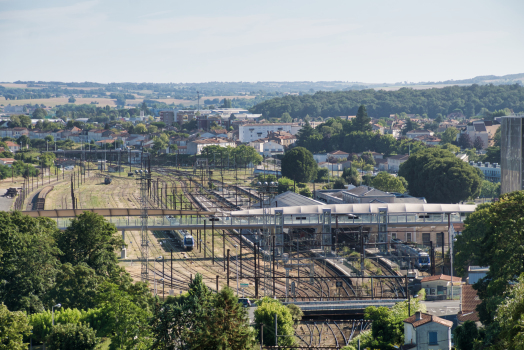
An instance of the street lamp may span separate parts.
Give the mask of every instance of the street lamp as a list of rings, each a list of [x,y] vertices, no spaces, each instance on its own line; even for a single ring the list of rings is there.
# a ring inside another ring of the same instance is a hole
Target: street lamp
[[[237,298],[239,295],[239,287],[238,270],[238,252],[237,245],[234,245],[236,252],[236,273],[237,289]]]
[[[57,307],[55,308],[60,308],[61,306],[61,304],[59,303],[53,306],[52,307],[52,326],[54,326],[54,308]]]

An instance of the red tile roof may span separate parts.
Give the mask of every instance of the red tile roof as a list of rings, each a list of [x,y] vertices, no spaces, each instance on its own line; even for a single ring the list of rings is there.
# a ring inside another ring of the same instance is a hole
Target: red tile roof
[[[421,282],[428,282],[432,281],[441,280],[451,281],[451,277],[452,276],[440,274],[442,275],[429,276],[422,279]],[[460,282],[463,280],[459,277],[455,277],[454,275],[453,280],[453,282]]]
[[[417,314],[419,313],[415,313],[415,315],[411,316],[403,321],[403,322],[412,324],[415,328],[428,323],[433,322],[449,327],[453,327],[453,322],[451,321],[446,320],[442,318],[425,313],[420,313],[421,319],[417,321]]]

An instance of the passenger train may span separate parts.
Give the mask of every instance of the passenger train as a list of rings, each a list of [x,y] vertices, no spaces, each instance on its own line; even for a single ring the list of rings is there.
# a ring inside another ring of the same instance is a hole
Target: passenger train
[[[181,244],[186,251],[192,251],[194,247],[195,244],[193,236],[188,232],[185,230],[173,230],[173,232],[178,239],[181,243]]]
[[[410,262],[412,267],[413,266],[422,271],[426,271],[430,269],[431,263],[430,258],[428,253],[422,249],[407,245],[402,241],[398,239],[392,239],[391,241],[393,250],[394,248],[397,255],[401,256],[406,261]]]

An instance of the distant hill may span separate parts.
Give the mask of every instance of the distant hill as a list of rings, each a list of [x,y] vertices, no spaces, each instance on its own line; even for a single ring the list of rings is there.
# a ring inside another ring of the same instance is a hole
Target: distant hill
[[[492,111],[508,108],[516,112],[524,112],[524,87],[519,84],[505,85],[473,84],[465,86],[444,86],[440,88],[433,88],[417,89],[410,87],[401,87],[397,90],[391,91],[384,89],[374,89],[328,92],[320,91],[313,94],[306,94],[299,96],[288,96],[270,99],[259,103],[249,110],[253,113],[262,114],[266,118],[279,118],[284,113],[288,113],[294,118],[303,118],[307,115],[313,118],[322,117],[322,118],[355,115],[360,105],[366,105],[368,113],[371,117],[379,118],[403,112],[410,114],[426,115],[431,118],[435,118],[439,115],[445,116],[452,112],[461,110],[468,118],[477,114],[484,108]]]
[[[518,83],[522,84],[524,81],[524,73],[517,74],[512,74],[501,76],[490,75],[482,76],[478,76],[470,79],[456,80],[450,80],[436,83],[449,84],[490,84],[490,83],[498,85],[499,84],[507,84]]]

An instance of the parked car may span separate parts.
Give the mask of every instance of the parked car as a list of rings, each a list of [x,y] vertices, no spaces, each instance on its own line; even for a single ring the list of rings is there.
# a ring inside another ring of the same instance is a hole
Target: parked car
[[[249,299],[247,298],[239,298],[239,304],[240,302],[243,306],[244,307],[251,307],[251,303]]]

